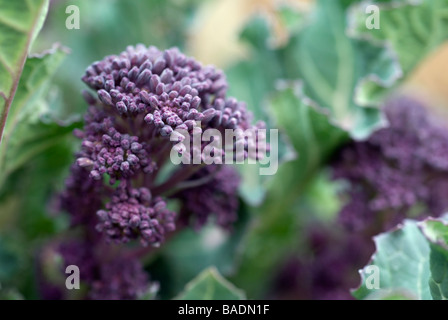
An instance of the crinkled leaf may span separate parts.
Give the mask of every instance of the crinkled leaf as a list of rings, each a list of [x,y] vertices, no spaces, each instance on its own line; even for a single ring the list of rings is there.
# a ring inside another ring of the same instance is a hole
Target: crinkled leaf
[[[60,126],[51,122],[51,116],[45,123],[41,120],[45,114],[48,118],[50,108],[46,102],[45,98],[51,83],[51,78],[65,56],[65,52],[60,47],[54,47],[53,49],[41,55],[30,57],[26,62],[9,117],[5,128],[3,140],[0,146],[0,187],[8,175],[9,175],[35,155],[57,142],[64,134],[74,129],[68,126]]]
[[[379,290],[375,292],[366,297],[366,300],[418,300],[416,296],[409,292],[405,290]]]
[[[2,130],[7,118],[9,109],[14,107],[12,105],[26,59],[32,44],[38,33],[42,27],[48,10],[49,0],[0,0],[0,107],[0,140],[1,138]]]
[[[379,268],[380,289],[399,290],[405,290],[416,297],[421,300],[430,300],[431,296],[428,281],[430,277],[429,257],[430,253],[430,249],[425,237],[424,237],[415,221],[407,220],[394,231],[375,236],[376,252],[372,257],[372,262],[368,265],[373,265]],[[373,289],[368,289],[366,283],[367,278],[372,275],[371,271],[366,267],[360,271],[362,281],[360,287],[353,292],[354,297],[358,299],[364,299],[376,291]]]
[[[186,285],[185,290],[175,299],[182,300],[244,300],[245,296],[244,292],[236,287],[220,275],[216,268],[212,267],[205,270],[194,279]]]
[[[420,228],[430,244],[431,251],[430,256],[430,266],[431,276],[429,283],[431,294],[434,300],[448,300],[448,224],[444,221],[429,219],[420,224]]]
[[[448,39],[448,17],[446,13],[448,9],[448,0],[400,0],[398,1],[363,1],[354,5],[349,12],[349,24],[348,33],[355,38],[366,39],[372,43],[385,44],[393,48],[396,53],[405,76],[409,74],[424,58],[433,52]],[[356,98],[360,103],[367,104],[378,100],[382,93],[376,84],[367,82],[362,84],[357,92]],[[373,4],[379,7],[379,29],[367,29],[366,20],[371,14],[366,14],[366,7]]]
[[[237,98],[242,101],[246,102],[248,108],[253,114],[255,120],[263,120],[267,125],[267,129],[276,129],[268,111],[268,105],[270,96],[276,91],[276,82],[280,79],[285,77],[285,67],[280,50],[275,50],[268,45],[268,40],[271,35],[266,21],[260,18],[256,18],[247,25],[243,31],[241,37],[250,47],[252,50],[249,58],[238,63],[226,71],[226,75],[229,83],[229,95]],[[240,194],[246,202],[253,206],[259,206],[264,199],[268,183],[270,176],[260,176],[260,165],[243,165],[238,167],[242,178],[242,182],[240,188]],[[286,162],[296,158],[296,154],[291,146],[289,138],[280,133],[278,144],[279,164]]]
[[[297,75],[304,83],[304,94],[321,108],[327,111],[332,122],[350,133],[353,138],[360,139],[366,138],[374,130],[385,124],[382,114],[376,105],[360,105],[354,98],[359,85],[367,81],[376,83],[383,88],[391,87],[402,74],[393,52],[386,47],[369,43],[363,40],[351,39],[346,34],[346,13],[345,6],[351,3],[331,0],[318,0],[310,22],[292,41],[293,50],[285,50],[285,58],[290,67],[289,71],[292,76]]]
[[[403,70],[406,73],[412,70],[422,60],[429,54],[435,51],[442,43],[448,39],[448,17],[446,13],[448,9],[448,0],[403,0],[396,4],[391,4],[390,1],[380,2],[374,1],[362,2],[351,8],[349,18],[350,22],[349,29],[350,34],[356,37],[369,39],[373,42],[388,42],[398,54],[399,60]],[[380,28],[369,30],[366,26],[366,6],[373,4],[377,5],[380,10]]]

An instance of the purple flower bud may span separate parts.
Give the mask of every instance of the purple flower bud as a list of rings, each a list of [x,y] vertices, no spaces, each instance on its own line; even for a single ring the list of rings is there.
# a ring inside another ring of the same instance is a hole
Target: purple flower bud
[[[170,135],[173,131],[172,127],[167,125],[163,127],[160,132],[162,136],[164,136],[165,137]]]
[[[164,69],[166,65],[166,62],[162,56],[156,60],[154,64],[153,69],[152,69],[155,74],[161,74],[161,73]]]
[[[118,103],[117,101],[116,107],[118,111],[118,112],[122,113],[126,113],[127,112],[127,108],[124,102],[123,101],[119,101]]]
[[[159,76],[155,75],[152,75],[150,79],[150,90],[151,92],[155,92],[158,85],[160,83]]]
[[[156,90],[155,90],[157,95],[162,95],[163,92],[164,94],[165,87],[163,83],[159,83],[156,88]]]
[[[139,74],[139,69],[135,66],[129,71],[128,76],[128,77],[131,81],[135,81],[137,78]]]
[[[152,74],[150,70],[149,70],[146,69],[141,72],[136,81],[136,85],[141,86],[141,85],[145,85],[149,80],[151,78]]]
[[[170,69],[165,69],[162,73],[160,77],[160,79],[163,83],[167,84],[172,82],[173,76],[173,71]]]
[[[141,91],[140,93],[140,97],[143,103],[148,104],[149,106],[150,102],[150,95],[145,91]]]
[[[123,171],[127,171],[130,169],[130,165],[129,162],[125,161],[121,163],[120,170]]]
[[[144,119],[146,123],[151,124],[154,122],[154,118],[153,114],[147,114]]]
[[[101,101],[102,102],[107,105],[113,106],[112,98],[111,98],[110,94],[106,91],[102,89],[98,91],[98,96]]]
[[[94,164],[92,160],[87,158],[81,157],[83,158],[78,158],[77,161],[78,166],[82,167],[86,167],[93,166],[93,164]]]
[[[101,178],[101,177],[98,171],[94,170],[90,172],[90,177],[94,180],[100,180]]]

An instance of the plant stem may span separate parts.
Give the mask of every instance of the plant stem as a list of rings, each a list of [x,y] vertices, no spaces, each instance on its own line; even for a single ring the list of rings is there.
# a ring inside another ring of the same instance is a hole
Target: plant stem
[[[203,163],[199,165],[192,165],[185,168],[183,168],[174,173],[166,182],[156,187],[152,190],[152,194],[155,196],[160,195],[173,188],[179,183],[189,178],[200,169],[203,167]]]

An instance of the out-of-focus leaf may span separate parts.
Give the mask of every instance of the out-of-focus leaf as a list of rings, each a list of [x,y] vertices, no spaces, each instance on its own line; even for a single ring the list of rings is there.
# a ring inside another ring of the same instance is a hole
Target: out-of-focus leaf
[[[431,294],[434,300],[448,300],[448,225],[445,221],[429,219],[420,224],[420,228],[428,241],[431,249],[430,258],[430,266],[431,276],[429,283]]]
[[[30,48],[33,42],[43,25],[48,10],[49,0],[17,0],[13,1],[5,0],[1,0],[0,3],[0,101],[0,142],[2,138],[3,128],[6,122],[9,112],[14,110],[13,101]]]
[[[244,300],[245,296],[244,292],[237,288],[219,274],[216,268],[212,267],[205,270],[194,279],[186,285],[185,290],[175,299],[182,300]]]
[[[243,31],[241,37],[251,48],[251,53],[249,58],[243,60],[226,70],[226,74],[229,84],[229,95],[237,98],[242,101],[246,102],[248,108],[253,114],[255,119],[265,121],[268,131],[271,129],[277,129],[274,124],[267,109],[270,96],[276,92],[276,81],[285,77],[285,67],[282,62],[282,57],[279,50],[272,49],[268,44],[268,40],[270,36],[269,28],[266,21],[261,18],[256,18],[248,24]],[[246,202],[253,206],[259,206],[264,199],[267,186],[271,177],[260,175],[260,165],[244,165],[239,167],[242,178],[242,183],[240,187],[240,194]],[[291,145],[290,139],[281,132],[278,138],[278,159],[279,165],[292,160],[296,158],[296,154]]]
[[[41,121],[41,117],[49,112],[49,108],[44,99],[50,85],[50,79],[65,56],[65,52],[58,47],[54,47],[53,49],[41,55],[30,57],[26,62],[9,117],[5,128],[3,140],[0,146],[0,186],[9,175],[33,157],[58,141],[67,131],[72,130],[72,128],[50,123],[46,124]]]
[[[233,281],[247,290],[249,297],[261,295],[266,283],[256,280],[264,277],[268,282],[279,261],[299,240],[298,232],[302,217],[297,213],[296,206],[305,188],[314,175],[328,157],[347,137],[346,133],[329,123],[327,117],[310,106],[304,104],[299,86],[285,88],[272,98],[270,108],[276,121],[276,126],[286,132],[298,154],[298,159],[290,162],[284,163],[270,182],[267,196],[265,201],[261,207],[254,210],[254,221],[246,236],[244,253],[241,259],[239,272]]]
[[[341,209],[343,204],[343,201],[340,196],[341,191],[344,187],[344,184],[340,181],[332,180],[331,174],[328,169],[323,171],[316,173],[314,177],[306,189],[303,195],[303,205],[302,210],[307,212],[305,218],[309,218],[309,220],[316,220],[334,222]]]
[[[0,239],[0,283],[1,283],[10,278],[13,274],[19,267],[20,261],[18,257],[15,248],[11,244],[11,240],[6,238],[4,235]]]
[[[379,275],[379,283],[380,289],[388,289],[392,290],[401,289],[406,290],[420,300],[430,300],[431,296],[428,281],[430,277],[430,267],[429,263],[430,249],[425,237],[420,231],[416,221],[407,220],[395,230],[375,237],[376,252],[372,257],[371,265],[378,267]],[[358,299],[364,299],[375,291],[375,289],[368,289],[366,281],[369,276],[373,276],[371,268],[367,267],[360,271],[362,281],[360,287],[353,292],[354,297]]]
[[[0,285],[0,300],[22,300],[24,299],[23,295],[19,293],[16,289],[2,289]]]
[[[349,16],[349,33],[355,37],[368,39],[372,42],[386,42],[390,44],[397,53],[403,70],[406,74],[410,71],[429,54],[435,51],[442,43],[448,39],[448,17],[446,13],[448,9],[448,1],[444,0],[403,0],[398,5],[389,1],[364,1],[359,3],[351,8]],[[369,30],[366,26],[366,7],[373,4],[377,5],[380,11],[380,28]]]
[[[292,50],[285,50],[285,60],[289,67],[289,78],[297,77],[303,80],[305,96],[316,104],[320,108],[328,112],[330,118],[333,123],[350,133],[353,138],[362,139],[368,137],[371,132],[385,124],[382,114],[376,105],[360,105],[355,99],[355,94],[359,85],[366,81],[373,82],[384,88],[390,88],[402,74],[401,70],[393,51],[386,47],[370,43],[364,40],[351,39],[346,34],[346,12],[344,2],[329,0],[318,0],[309,25],[300,32],[291,41]]]
[[[433,52],[448,39],[448,17],[446,13],[448,9],[448,1],[444,0],[403,0],[399,1],[363,1],[354,5],[349,12],[349,22],[348,33],[355,38],[366,39],[372,43],[381,44],[392,47],[397,54],[402,69],[406,77],[425,57]],[[376,101],[381,94],[376,83],[366,82],[360,85],[355,99],[364,105]],[[372,13],[366,15],[366,7],[373,4],[378,6],[379,12],[379,29],[367,29],[366,20]]]
[[[378,290],[367,297],[365,300],[418,300],[415,295],[412,294],[405,290]]]

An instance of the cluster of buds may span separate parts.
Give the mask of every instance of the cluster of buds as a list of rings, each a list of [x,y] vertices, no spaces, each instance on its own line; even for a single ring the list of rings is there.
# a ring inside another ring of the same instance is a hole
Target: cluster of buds
[[[182,156],[183,150],[176,150],[177,143],[186,141],[186,136],[211,129],[224,134],[228,128],[240,133],[252,129],[253,135],[236,134],[231,144],[212,150],[213,157],[224,157],[226,150],[240,150],[243,158],[258,158],[258,140],[264,138],[263,134],[257,136],[257,131],[264,128],[263,122],[251,126],[251,114],[247,110],[245,104],[227,96],[227,83],[223,72],[211,66],[203,66],[192,58],[185,56],[177,48],[161,51],[156,48],[137,45],[116,56],[109,56],[89,66],[82,80],[93,90],[82,93],[90,106],[84,117],[84,129],[75,131],[75,136],[82,141],[65,188],[60,197],[60,208],[70,214],[72,226],[84,226],[87,240],[85,246],[98,249],[110,262],[115,253],[114,246],[138,239],[144,247],[160,246],[177,225],[200,227],[214,217],[217,224],[227,228],[237,219],[239,177],[234,168],[221,163],[177,165],[169,161],[172,150]],[[116,263],[104,265],[99,258],[94,277],[86,280],[90,285],[90,298],[115,297],[136,298],[142,287],[143,279],[141,266],[133,263],[122,265]],[[180,211],[176,213],[168,208],[168,201],[172,199],[180,201]],[[206,144],[201,142],[192,154],[205,150]],[[177,168],[167,175],[165,169],[173,165]],[[128,246],[120,246],[120,255]],[[123,274],[114,277],[114,272]]]

